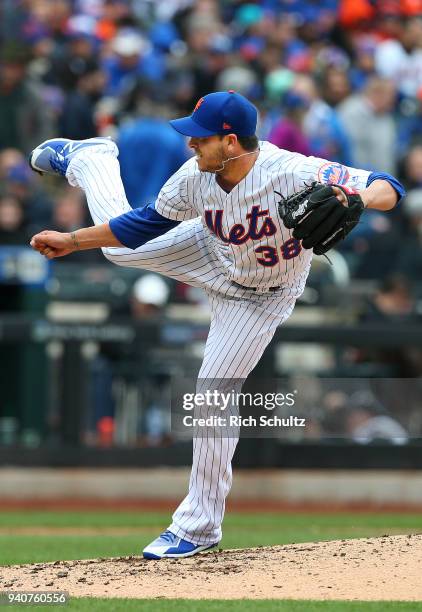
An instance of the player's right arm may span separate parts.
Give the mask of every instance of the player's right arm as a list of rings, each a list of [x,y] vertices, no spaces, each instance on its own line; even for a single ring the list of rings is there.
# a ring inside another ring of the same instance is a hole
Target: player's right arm
[[[110,229],[109,222],[101,225],[86,228],[82,228],[72,232],[61,232],[46,230],[39,233],[33,236],[30,242],[31,246],[49,259],[65,256],[75,251],[111,246],[123,246]]]
[[[111,219],[107,223],[87,228],[82,228],[70,233],[64,233],[47,230],[35,235],[30,243],[32,247],[50,259],[67,255],[77,250],[112,247],[124,247],[135,249],[155,238],[164,234],[184,220],[195,218],[198,214],[189,201],[187,182],[190,172],[193,167],[192,160],[188,160],[165,184],[159,194],[155,204],[149,204],[142,208],[137,208]]]
[[[68,233],[52,231],[47,230],[33,236],[30,243],[33,248],[50,259],[64,256],[78,250],[85,250],[106,247],[120,247],[124,246],[134,249],[163,234],[179,224],[179,222],[167,218],[157,213],[152,203],[145,207],[132,210],[112,219],[108,222],[100,225],[84,228]]]

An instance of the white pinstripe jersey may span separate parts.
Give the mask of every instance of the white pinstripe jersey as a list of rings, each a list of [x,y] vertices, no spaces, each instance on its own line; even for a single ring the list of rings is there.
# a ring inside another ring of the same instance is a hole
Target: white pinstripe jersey
[[[298,191],[313,181],[342,184],[360,190],[366,187],[369,172],[348,167],[319,158],[309,157],[283,150],[267,142],[260,142],[260,153],[254,165],[245,178],[227,193],[218,185],[215,174],[199,171],[195,158],[191,158],[168,180],[159,193],[155,206],[158,213],[173,220],[183,221],[200,216],[212,248],[228,278],[244,286],[265,288],[282,285],[290,288],[292,295],[301,295],[310,269],[312,250],[302,248],[300,242],[292,238],[291,231],[286,228],[279,217],[277,209],[278,196],[273,192],[278,191],[286,197]]]

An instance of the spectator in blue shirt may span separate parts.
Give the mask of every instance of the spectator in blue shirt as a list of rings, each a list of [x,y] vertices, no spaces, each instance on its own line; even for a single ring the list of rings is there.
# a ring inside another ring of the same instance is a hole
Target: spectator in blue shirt
[[[152,81],[159,81],[163,79],[165,72],[165,61],[163,56],[152,48],[151,44],[138,33],[130,30],[128,31],[123,30],[116,37],[113,42],[112,49],[115,54],[108,58],[104,61],[103,68],[107,75],[106,95],[120,96],[130,87],[133,81],[140,77],[144,77]]]
[[[156,199],[162,186],[173,173],[177,171],[190,155],[183,136],[176,132],[167,122],[165,109],[156,101],[144,98],[138,107],[141,117],[133,119],[124,124],[118,135],[119,156],[122,179],[128,199],[134,208],[145,205]]]

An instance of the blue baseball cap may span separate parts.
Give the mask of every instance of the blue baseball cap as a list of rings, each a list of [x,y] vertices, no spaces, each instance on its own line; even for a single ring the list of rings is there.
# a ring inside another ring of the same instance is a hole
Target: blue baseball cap
[[[231,90],[227,92],[215,92],[200,98],[195,107],[191,116],[169,121],[173,128],[183,135],[193,137],[205,137],[216,135],[235,134],[239,136],[251,136],[255,134],[257,122],[257,109],[249,100],[240,94]]]

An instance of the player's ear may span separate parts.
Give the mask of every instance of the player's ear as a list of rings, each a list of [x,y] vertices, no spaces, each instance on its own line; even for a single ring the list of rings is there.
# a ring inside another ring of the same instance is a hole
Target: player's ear
[[[234,152],[233,151],[236,147],[238,143],[237,135],[235,134],[230,134],[226,135],[227,142],[227,146],[228,146],[230,152]]]

